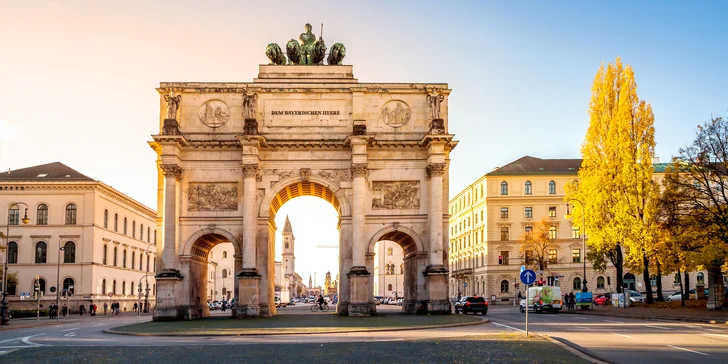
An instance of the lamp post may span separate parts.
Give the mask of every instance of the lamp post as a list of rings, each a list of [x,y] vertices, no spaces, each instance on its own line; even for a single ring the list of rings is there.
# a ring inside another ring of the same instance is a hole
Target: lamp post
[[[148,299],[149,295],[148,276],[151,275],[147,272],[144,277],[145,279],[145,292],[144,309],[144,313],[148,313],[149,311],[149,303]],[[152,244],[153,243],[149,243],[145,251],[145,255],[147,256],[147,268],[149,265],[149,261],[148,263],[150,256],[149,249]],[[139,283],[140,285],[141,283],[141,278]],[[141,307],[140,310],[141,312]]]
[[[57,322],[59,321],[59,317],[58,312],[60,305],[60,263],[61,251],[64,251],[64,247],[60,247],[61,240],[59,238],[59,248],[58,252],[57,269],[57,276],[56,295],[57,293],[56,302],[56,316]]]
[[[3,283],[2,296],[2,301],[0,307],[1,324],[5,325],[9,324],[9,304],[7,298],[8,293],[7,290],[8,283],[7,282],[7,276],[9,252],[9,238],[10,217],[9,212],[15,208],[19,208],[19,205],[25,205],[25,211],[24,216],[22,219],[23,224],[28,224],[30,220],[27,215],[28,205],[21,202],[13,203],[8,207],[8,217],[5,236],[6,240],[5,249],[5,257],[3,267],[2,279]],[[13,221],[17,224],[17,220]]]
[[[585,204],[580,200],[572,198],[567,201],[568,202],[574,201],[580,204],[582,208],[582,224],[581,228],[582,228],[581,234],[583,247],[583,255],[582,259],[583,265],[583,269],[582,292],[588,292],[587,284],[586,271],[586,256],[585,233],[586,229],[585,224]]]

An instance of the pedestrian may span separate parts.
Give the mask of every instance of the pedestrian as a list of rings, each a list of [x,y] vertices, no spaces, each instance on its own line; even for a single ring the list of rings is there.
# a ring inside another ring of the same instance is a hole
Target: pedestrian
[[[105,302],[103,306],[104,311],[104,315],[106,315],[107,314],[108,304]]]
[[[522,294],[519,290],[518,295],[518,302],[519,300],[519,303],[522,298]]]
[[[133,311],[136,312],[138,307],[138,304],[135,302],[133,306]]]
[[[570,309],[573,310],[575,309],[575,297],[572,291],[569,295]]]
[[[570,309],[570,305],[569,294],[567,293],[565,293],[564,297],[563,304],[567,309],[568,310]]]
[[[83,315],[84,313],[85,307],[82,303],[79,307],[79,315]]]
[[[68,309],[66,304],[64,304],[61,310],[63,317],[64,318],[66,318],[67,312],[68,314]]]

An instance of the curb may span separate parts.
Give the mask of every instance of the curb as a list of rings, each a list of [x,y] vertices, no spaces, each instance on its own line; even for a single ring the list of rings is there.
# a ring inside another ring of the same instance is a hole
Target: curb
[[[226,336],[269,336],[292,335],[308,335],[350,333],[378,332],[408,331],[458,327],[471,326],[484,324],[489,322],[487,318],[483,318],[479,321],[455,324],[437,325],[419,326],[415,327],[387,328],[382,328],[359,330],[336,330],[313,332],[293,332],[289,331],[285,332],[262,333],[236,333],[190,334],[164,333],[137,333],[117,331],[113,328],[104,330],[103,332],[109,334],[133,336],[141,336],[150,337],[154,336],[165,337],[193,337]]]
[[[589,353],[582,351],[580,346],[575,345],[573,346],[544,334],[533,334],[543,338],[550,342],[559,346],[570,352],[575,355],[592,363],[599,364],[609,364],[610,362],[598,358]]]
[[[562,314],[588,315],[601,316],[606,316],[627,318],[649,320],[662,320],[669,321],[692,322],[698,323],[721,324],[723,323],[728,324],[728,320],[724,319],[707,319],[703,318],[681,317],[669,317],[671,316],[663,317],[649,316],[631,315],[608,313],[604,313],[592,311],[588,312],[569,311],[563,312],[562,310]]]

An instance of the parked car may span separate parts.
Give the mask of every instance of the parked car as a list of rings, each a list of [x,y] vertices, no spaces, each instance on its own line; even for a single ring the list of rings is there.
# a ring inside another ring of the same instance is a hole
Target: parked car
[[[397,305],[397,303],[398,299],[392,298],[390,298],[388,302],[389,305]]]
[[[644,303],[645,300],[643,295],[639,292],[632,290],[625,290],[625,293],[629,294],[630,301],[633,303]]]
[[[383,297],[379,296],[374,296],[374,300],[376,305],[380,305],[381,303],[381,301]]]
[[[667,297],[667,301],[681,301],[682,296],[681,292],[676,292]],[[696,297],[696,289],[692,289],[687,293],[689,293],[688,297],[690,298],[688,299],[695,299]],[[709,289],[705,288],[704,292],[706,297],[708,296]]]
[[[470,312],[476,315],[479,311],[483,315],[487,314],[488,307],[488,303],[483,297],[477,296],[465,296],[459,301],[455,303],[455,314],[461,313],[466,314]]]
[[[397,306],[402,306],[403,304],[403,298],[399,298],[397,301]]]
[[[609,305],[611,301],[611,293],[607,293],[597,296],[594,300],[594,304],[597,305]]]
[[[520,301],[520,312],[524,313],[527,309],[534,312],[541,312],[546,311],[559,312],[562,308],[562,298],[560,286],[538,286],[534,287],[530,287],[528,291],[528,303],[525,298]]]

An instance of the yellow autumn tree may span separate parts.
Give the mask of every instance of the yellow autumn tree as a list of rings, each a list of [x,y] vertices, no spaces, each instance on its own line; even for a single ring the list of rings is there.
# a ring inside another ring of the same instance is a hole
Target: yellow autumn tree
[[[554,250],[558,250],[559,246],[554,236],[551,232],[551,228],[556,228],[555,224],[547,218],[544,218],[535,224],[530,232],[526,232],[521,238],[522,243],[520,250],[524,257],[524,262],[527,267],[541,271],[546,270],[550,262],[554,264],[559,263],[550,259],[549,251]]]
[[[649,269],[654,243],[658,237],[655,229],[656,199],[658,188],[652,181],[654,148],[654,118],[650,104],[638,98],[633,68],[623,65],[621,59],[617,58],[616,62],[606,67],[602,64],[593,81],[592,94],[589,111],[590,122],[586,137],[581,150],[583,161],[578,173],[579,181],[568,185],[565,200],[572,205],[573,225],[586,230],[590,252],[587,256],[596,270],[605,270],[608,259],[616,268],[618,289],[623,288],[623,263],[643,274],[644,282],[650,282]],[[648,303],[652,303],[651,285],[647,283],[646,287]],[[580,226],[583,215],[586,226]]]

